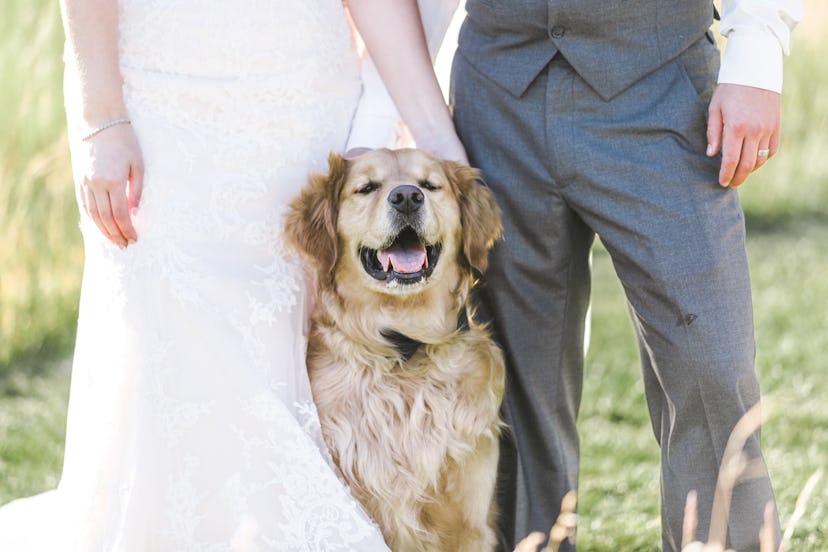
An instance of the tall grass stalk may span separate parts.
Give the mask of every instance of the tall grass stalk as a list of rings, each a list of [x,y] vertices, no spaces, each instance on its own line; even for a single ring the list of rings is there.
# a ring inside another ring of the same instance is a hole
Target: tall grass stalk
[[[0,376],[7,372],[10,364],[56,354],[65,354],[70,347],[74,333],[82,256],[66,141],[61,87],[63,34],[57,2],[41,0],[5,0],[0,18],[0,64],[3,72],[0,81],[0,243]],[[37,368],[41,363],[35,362],[28,365]]]

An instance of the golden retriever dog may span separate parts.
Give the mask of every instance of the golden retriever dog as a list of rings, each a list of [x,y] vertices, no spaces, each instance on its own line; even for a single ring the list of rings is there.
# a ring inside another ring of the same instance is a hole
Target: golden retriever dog
[[[326,443],[343,479],[381,530],[394,551],[487,551],[495,546],[493,500],[500,428],[499,411],[504,383],[503,356],[486,329],[468,317],[470,292],[477,272],[486,270],[488,250],[501,231],[499,211],[491,193],[479,180],[476,170],[452,162],[439,160],[418,149],[374,150],[350,160],[331,153],[327,175],[314,175],[288,209],[285,232],[316,275],[317,294],[308,346],[308,372]]]

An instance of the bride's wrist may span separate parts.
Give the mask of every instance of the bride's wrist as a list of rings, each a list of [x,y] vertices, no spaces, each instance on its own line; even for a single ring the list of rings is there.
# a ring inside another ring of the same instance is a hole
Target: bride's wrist
[[[119,119],[128,118],[128,114],[123,101],[114,101],[110,103],[102,103],[96,102],[90,105],[85,104],[81,112],[81,120],[84,125],[90,127],[96,127],[106,123],[106,122]]]
[[[98,126],[110,120],[128,117],[128,115],[122,91],[123,81],[119,73],[115,74],[108,72],[99,73],[95,75],[87,75],[81,79],[79,88],[80,104],[80,114],[82,122],[88,126]]]
[[[418,148],[425,150],[441,158],[468,164],[468,158],[465,149],[456,134],[452,126],[441,133],[424,135],[415,138],[415,142]]]
[[[428,151],[439,157],[456,161],[467,163],[465,150],[456,133],[453,122],[447,108],[443,105],[441,110],[434,109],[425,112],[432,114],[429,118],[421,117],[407,126],[418,148]]]

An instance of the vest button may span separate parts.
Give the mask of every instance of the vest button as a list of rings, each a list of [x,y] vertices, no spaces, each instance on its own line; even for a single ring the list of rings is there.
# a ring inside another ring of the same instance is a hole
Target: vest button
[[[550,36],[553,38],[559,38],[563,37],[566,31],[566,28],[562,26],[556,25],[551,28],[550,32]]]

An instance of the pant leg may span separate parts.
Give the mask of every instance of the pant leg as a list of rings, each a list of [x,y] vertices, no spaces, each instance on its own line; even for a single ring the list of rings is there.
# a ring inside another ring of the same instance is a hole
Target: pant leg
[[[706,540],[718,470],[729,435],[739,418],[760,399],[754,368],[754,344],[751,301],[743,217],[736,192],[717,186],[718,161],[705,157],[705,106],[712,90],[716,52],[704,39],[684,54],[609,102],[602,101],[583,81],[576,80],[569,98],[556,98],[568,114],[558,121],[558,132],[570,135],[573,175],[565,192],[566,199],[606,245],[626,293],[641,351],[646,393],[654,430],[662,451],[662,522],[664,550],[679,550],[685,497],[690,490],[698,491],[699,519],[697,537]],[[729,545],[737,550],[756,550],[764,505],[774,499],[767,477],[738,485],[734,494],[729,518]],[[749,439],[744,451],[761,463],[758,433]],[[552,68],[558,79],[567,78],[565,64]]]
[[[594,234],[568,206],[548,170],[545,77],[541,77],[518,99],[479,73],[458,53],[454,60],[452,101],[456,126],[474,166],[480,167],[503,212],[504,238],[493,249],[481,292],[482,308],[493,321],[496,335],[504,348],[508,370],[503,412],[510,429],[503,440],[498,487],[499,524],[502,550],[512,550],[515,543],[533,531],[548,532],[558,516],[562,497],[567,491],[577,489],[578,443],[575,422],[581,395],[583,362],[584,320],[588,304],[590,281],[588,256]]]

